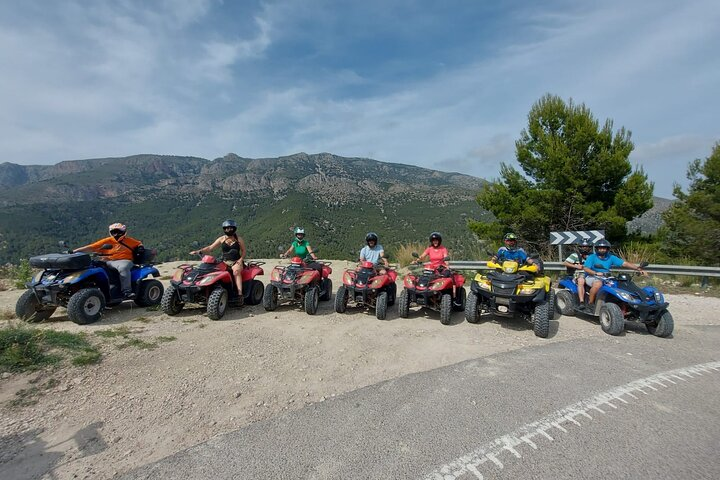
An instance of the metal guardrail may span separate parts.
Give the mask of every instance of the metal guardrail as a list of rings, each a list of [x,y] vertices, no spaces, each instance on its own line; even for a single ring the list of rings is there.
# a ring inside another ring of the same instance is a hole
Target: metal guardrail
[[[711,277],[720,278],[720,267],[685,266],[681,265],[649,265],[643,269],[650,273],[660,274],[679,275],[703,277]],[[487,268],[487,261],[450,261],[449,264],[451,268],[458,270],[478,270]],[[565,271],[566,268],[562,262],[542,262],[546,271]],[[631,270],[623,269],[612,269],[619,271],[632,272]]]

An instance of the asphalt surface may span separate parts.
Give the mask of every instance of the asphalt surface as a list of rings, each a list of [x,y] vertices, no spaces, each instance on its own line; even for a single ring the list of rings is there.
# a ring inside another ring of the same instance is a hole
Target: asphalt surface
[[[486,357],[373,385],[268,421],[255,423],[130,472],[125,479],[249,478],[445,478],[668,478],[720,478],[720,461],[717,457],[720,435],[720,326],[684,326],[675,338],[659,339],[637,329],[616,337],[601,334],[591,339],[563,342]]]

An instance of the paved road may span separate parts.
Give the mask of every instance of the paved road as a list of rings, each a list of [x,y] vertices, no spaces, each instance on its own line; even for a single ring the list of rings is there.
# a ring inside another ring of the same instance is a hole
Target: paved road
[[[482,358],[378,384],[221,436],[128,474],[131,479],[242,478],[549,478],[720,478],[720,461],[717,457],[720,429],[720,326],[685,326],[671,339],[657,339],[638,330],[616,338],[601,334],[592,339],[563,342]]]

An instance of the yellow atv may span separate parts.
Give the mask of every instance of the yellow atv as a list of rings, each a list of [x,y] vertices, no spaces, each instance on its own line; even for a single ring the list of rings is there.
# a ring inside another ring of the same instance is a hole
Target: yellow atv
[[[494,261],[487,261],[487,267],[493,270],[485,274],[479,272],[472,281],[466,304],[465,315],[466,320],[471,323],[478,323],[482,315],[488,313],[506,317],[521,316],[533,323],[535,336],[544,338],[548,337],[550,320],[554,317],[554,292],[551,286],[551,279],[541,274],[538,264],[528,264],[520,266],[518,262],[506,260],[500,264]]]

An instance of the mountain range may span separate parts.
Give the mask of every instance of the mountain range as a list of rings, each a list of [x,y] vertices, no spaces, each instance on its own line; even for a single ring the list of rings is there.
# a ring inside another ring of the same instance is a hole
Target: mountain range
[[[16,262],[21,258],[58,250],[57,241],[64,240],[75,246],[87,244],[107,234],[107,225],[119,221],[128,225],[130,235],[159,250],[159,260],[186,258],[196,243],[207,245],[222,233],[220,223],[230,217],[238,222],[240,234],[245,238],[250,258],[274,256],[292,240],[291,227],[304,226],[309,242],[327,258],[355,259],[368,231],[376,231],[389,252],[400,243],[425,241],[431,231],[442,231],[448,247],[460,255],[474,248],[478,244],[467,228],[467,220],[490,218],[474,200],[486,180],[456,173],[447,173],[404,164],[386,163],[364,158],[346,158],[327,153],[313,154],[300,153],[284,157],[256,159],[244,158],[231,154],[212,160],[194,157],[151,155],[67,161],[52,165],[32,165],[0,164],[0,262]]]

